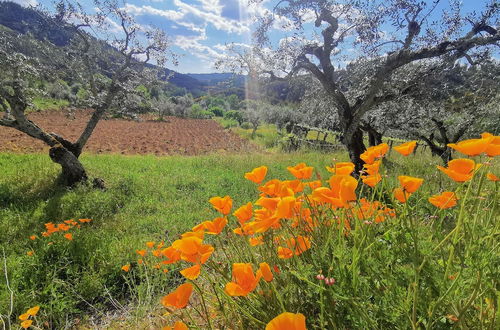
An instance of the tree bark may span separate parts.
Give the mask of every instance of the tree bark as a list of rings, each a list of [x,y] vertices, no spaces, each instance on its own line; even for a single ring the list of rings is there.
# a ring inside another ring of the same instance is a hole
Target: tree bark
[[[355,174],[359,176],[359,172],[363,169],[364,161],[359,157],[366,149],[366,148],[363,142],[363,134],[362,130],[358,128],[355,133],[350,136],[348,135],[344,135],[344,139],[343,143],[346,145],[350,158],[351,162],[355,164]]]
[[[71,152],[65,148],[61,145],[56,145],[49,150],[49,156],[54,162],[59,164],[62,168],[61,176],[61,180],[64,185],[71,187],[79,183],[87,181],[88,177],[85,170],[83,166],[76,156]]]

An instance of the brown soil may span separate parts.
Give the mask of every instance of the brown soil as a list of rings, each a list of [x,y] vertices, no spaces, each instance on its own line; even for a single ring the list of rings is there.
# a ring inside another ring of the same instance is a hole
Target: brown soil
[[[196,155],[214,152],[237,152],[255,150],[254,146],[247,141],[224,129],[213,120],[185,119],[174,117],[165,117],[165,122],[154,121],[152,116],[144,116],[140,122],[120,119],[108,119],[100,121],[83,152],[94,153],[142,154],[171,155],[177,154],[186,155]],[[65,111],[49,111],[32,113],[27,117],[48,132],[53,132],[73,142],[75,141],[83,130],[92,112],[84,110],[77,110],[74,117],[69,117]],[[0,126],[0,152],[10,151],[24,153],[43,152],[48,150],[47,146],[42,142],[14,129]]]

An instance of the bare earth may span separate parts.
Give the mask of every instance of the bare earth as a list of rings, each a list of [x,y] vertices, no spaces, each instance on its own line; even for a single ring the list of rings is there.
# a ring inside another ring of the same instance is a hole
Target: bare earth
[[[196,155],[214,152],[238,152],[255,150],[254,146],[247,141],[224,129],[213,120],[191,119],[185,119],[174,117],[166,117],[164,122],[152,121],[153,117],[144,116],[141,122],[119,119],[109,119],[100,121],[85,148],[85,152],[94,153],[144,154],[165,155]],[[33,113],[27,117],[48,132],[53,132],[71,141],[75,141],[83,130],[90,116],[91,111],[77,110],[74,117],[69,117],[66,111],[49,111]],[[48,147],[42,142],[32,138],[17,130],[0,126],[0,152],[34,153],[47,151]]]

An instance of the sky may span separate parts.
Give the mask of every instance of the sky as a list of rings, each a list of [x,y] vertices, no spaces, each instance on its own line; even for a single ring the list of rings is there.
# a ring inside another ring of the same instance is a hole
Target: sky
[[[251,39],[251,33],[255,26],[255,19],[263,15],[271,9],[276,0],[265,0],[258,4],[248,5],[248,0],[127,0],[123,5],[129,14],[133,16],[140,25],[157,27],[165,31],[169,37],[172,45],[171,50],[179,56],[179,65],[171,68],[182,73],[204,73],[217,72],[213,65],[217,59],[224,58],[226,45],[230,43],[249,44]],[[52,0],[13,0],[23,5],[33,5],[40,4],[49,9],[53,7]],[[473,10],[481,7],[488,0],[462,0],[465,10]],[[279,23],[274,26],[272,33],[276,40],[291,33]],[[84,0],[78,2],[91,10],[93,5],[91,0]]]

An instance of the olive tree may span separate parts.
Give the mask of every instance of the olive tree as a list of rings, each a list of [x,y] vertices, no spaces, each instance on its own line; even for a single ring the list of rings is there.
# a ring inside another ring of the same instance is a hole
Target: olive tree
[[[277,2],[272,12],[260,18],[255,36],[258,49],[275,49],[268,58],[275,59],[271,72],[263,69],[262,73],[279,78],[288,77],[308,72],[318,80],[324,90],[334,102],[339,121],[344,143],[348,150],[351,160],[359,171],[364,163],[359,156],[365,149],[363,142],[362,119],[381,104],[395,99],[400,95],[384,92],[384,86],[395,71],[417,61],[444,57],[456,59],[463,58],[473,62],[478,58],[487,56],[491,45],[498,45],[500,34],[497,28],[500,5],[496,0],[484,4],[482,12],[463,15],[460,2],[452,0],[446,3],[439,0],[428,2],[413,0],[348,0],[344,1],[322,0],[282,0]],[[370,59],[373,67],[356,88],[357,94],[342,88],[341,76],[336,75],[337,68],[348,60],[354,63],[360,59]],[[270,30],[278,19],[288,21],[288,29],[293,31],[276,45],[269,40]],[[445,7],[440,16],[437,10],[439,6]],[[251,2],[263,2],[263,0],[251,0]],[[314,33],[309,32],[312,24]]]
[[[5,114],[0,121],[0,125],[16,129],[42,141],[50,147],[49,152],[50,159],[62,166],[62,180],[65,185],[70,186],[87,180],[88,176],[84,167],[78,159],[99,122],[118,100],[119,96],[135,90],[145,72],[145,64],[153,60],[160,66],[165,63],[169,44],[164,32],[157,29],[147,29],[138,25],[130,15],[115,1],[105,1],[95,0],[94,5],[96,9],[95,14],[89,14],[77,3],[66,1],[59,2],[56,7],[56,14],[50,17],[46,14],[39,17],[47,20],[47,24],[59,24],[74,37],[65,50],[66,57],[62,63],[56,63],[51,67],[38,67],[34,58],[30,58],[14,53],[8,39],[0,40],[0,65],[4,70],[0,83],[0,105]],[[75,141],[70,141],[55,133],[47,132],[26,117],[26,111],[30,104],[30,96],[28,82],[32,76],[56,71],[54,68],[71,73],[85,84],[90,92],[87,103],[93,110],[92,114],[79,138]],[[121,31],[110,35],[110,22],[115,22]],[[95,33],[106,40],[99,40],[90,34]]]

